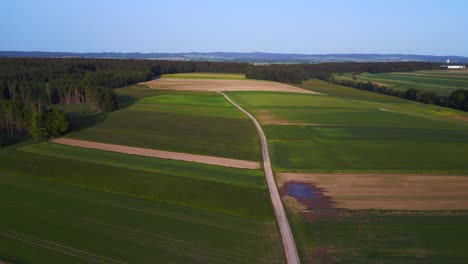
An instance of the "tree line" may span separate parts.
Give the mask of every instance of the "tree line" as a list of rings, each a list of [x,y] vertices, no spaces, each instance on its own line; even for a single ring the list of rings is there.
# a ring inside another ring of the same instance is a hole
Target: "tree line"
[[[402,98],[427,104],[431,104],[467,111],[468,111],[468,90],[460,89],[454,91],[447,96],[442,96],[435,93],[434,92],[424,91],[412,88],[408,89],[405,91],[392,89],[386,86],[370,82],[366,82],[356,81],[354,77],[353,80],[337,80],[333,79],[329,82],[340,85],[355,88],[362,90],[370,91],[388,95]]]
[[[67,131],[70,126],[67,115],[53,106],[59,104],[75,104],[86,103],[95,104],[97,111],[113,111],[118,109],[118,97],[112,89],[150,80],[155,76],[171,73],[198,72],[244,73],[247,64],[239,63],[169,61],[120,59],[52,58],[0,58],[0,135],[15,136],[23,136],[30,135],[36,138],[44,138],[57,136]]]
[[[336,63],[304,64],[276,65],[276,64],[257,66],[252,65],[246,68],[245,74],[248,79],[255,79],[268,80],[288,83],[299,84],[308,79],[319,79],[328,81],[333,78],[332,73],[361,72],[377,73],[392,72],[403,72],[421,70],[431,70],[435,65],[431,63],[423,62],[392,62],[372,63],[338,62]]]

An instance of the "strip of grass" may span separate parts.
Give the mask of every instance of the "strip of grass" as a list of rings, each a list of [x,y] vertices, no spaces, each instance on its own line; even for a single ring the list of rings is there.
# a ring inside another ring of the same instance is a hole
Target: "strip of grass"
[[[242,218],[195,209],[136,199],[114,194],[93,191],[27,177],[0,175],[0,198],[3,202],[0,208],[0,255],[3,260],[16,263],[114,263],[118,261],[126,263],[282,263],[281,246],[277,236],[274,222]]]
[[[411,212],[365,211],[346,212],[342,215],[324,216],[317,216],[311,221],[299,215],[289,215],[302,260],[305,263],[337,263],[461,263],[465,263],[468,256],[466,249],[468,242],[468,212]]]

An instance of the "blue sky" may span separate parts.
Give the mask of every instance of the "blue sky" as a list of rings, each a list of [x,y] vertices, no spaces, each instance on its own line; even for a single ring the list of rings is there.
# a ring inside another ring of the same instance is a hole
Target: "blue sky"
[[[94,52],[112,51],[117,52],[204,52],[217,51],[303,53],[400,53],[468,56],[468,0],[391,0],[386,1],[374,0],[308,0],[267,1],[245,0],[228,1],[202,0],[197,1],[171,0],[0,0],[0,50]]]

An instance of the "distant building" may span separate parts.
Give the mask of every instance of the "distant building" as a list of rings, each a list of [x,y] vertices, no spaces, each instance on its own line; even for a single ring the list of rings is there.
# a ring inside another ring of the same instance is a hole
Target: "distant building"
[[[467,66],[464,65],[447,65],[447,69],[463,69]]]
[[[447,59],[447,65],[442,65],[440,66],[448,69],[463,69],[467,66],[463,65],[450,65],[450,59]]]

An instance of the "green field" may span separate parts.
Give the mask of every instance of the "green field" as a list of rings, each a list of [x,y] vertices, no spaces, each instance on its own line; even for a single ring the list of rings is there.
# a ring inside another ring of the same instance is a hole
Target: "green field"
[[[304,125],[264,125],[270,147],[274,169],[278,171],[343,172],[396,172],[425,173],[468,173],[468,164],[465,158],[468,154],[468,122],[452,118],[456,116],[468,116],[464,112],[431,105],[425,105],[401,99],[334,85],[314,80],[305,82],[301,87],[317,91],[329,95],[311,95],[257,92],[229,92],[231,97],[259,117],[266,112],[280,120],[300,123]],[[341,97],[341,90],[345,92]]]
[[[290,215],[291,224],[293,225],[296,242],[299,246],[301,257],[304,263],[348,263],[352,264],[371,263],[393,263],[397,264],[408,263],[448,263],[459,264],[465,263],[468,258],[466,247],[468,243],[468,212],[410,212],[404,211],[400,212],[386,211],[341,211],[340,215],[318,216],[313,216],[313,220],[307,219],[300,215]]]
[[[283,258],[275,222],[262,171],[233,169],[222,167],[175,161],[157,159],[71,147],[49,143],[37,143],[25,142],[0,151],[0,194],[2,201],[0,224],[0,254],[2,260],[17,263],[113,263],[117,262],[148,263],[281,263]]]
[[[270,123],[272,117],[284,124],[263,125],[268,139],[274,171],[301,172],[385,172],[461,174],[468,174],[468,164],[466,160],[468,153],[468,122],[455,117],[467,117],[467,113],[451,109],[412,102],[398,98],[336,85],[316,80],[303,82],[299,87],[319,92],[326,95],[311,95],[257,92],[228,92],[231,97],[261,120],[267,113]],[[464,263],[468,257],[466,246],[468,242],[468,215],[467,211],[445,212],[428,212],[356,211],[338,210],[333,212],[317,210],[315,215],[299,213],[293,204],[287,203],[289,218],[301,259],[306,263]]]
[[[0,196],[4,202],[0,214],[0,260],[15,263],[236,263],[284,263],[283,250],[262,170],[246,170],[137,156],[67,146],[44,142],[23,141],[0,150]],[[94,113],[89,105],[77,105],[57,106],[69,113],[74,131],[66,136],[119,144],[255,160],[260,159],[258,136],[253,124],[221,96],[215,93],[178,92],[155,90],[137,85],[116,90],[122,109],[112,113]]]
[[[90,121],[96,115],[87,115],[83,118],[75,118],[74,123],[82,124],[76,126],[85,128],[68,133],[65,137],[147,148],[231,158],[257,161],[261,159],[259,138],[256,129],[250,120],[225,100],[223,96],[215,93],[169,91],[155,90],[136,86],[136,87],[117,89],[122,103],[126,108],[113,112],[90,126],[81,125]]]
[[[446,95],[458,89],[468,89],[468,71],[449,70],[445,71],[439,70],[441,71],[423,71],[399,73],[378,73],[380,74],[363,73],[356,76],[358,81],[368,81],[385,85],[390,88],[404,91],[411,88],[426,91],[434,92],[440,95]],[[352,80],[352,74],[349,73],[341,75],[337,74],[334,78]]]
[[[50,143],[23,140],[0,150],[0,196],[4,202],[0,210],[0,260],[14,263],[284,263],[283,249],[262,170],[246,170],[137,156],[79,148]],[[468,122],[463,120],[468,114],[464,112],[340,86],[312,79],[299,87],[323,93],[319,95],[272,92],[227,92],[230,97],[262,121],[267,116],[283,124],[262,125],[267,135],[274,171],[335,172],[384,172],[468,174]],[[74,131],[66,137],[141,147],[259,161],[261,156],[257,131],[249,119],[217,93],[157,90],[138,85],[116,89],[122,109],[111,113],[93,113],[89,105],[58,106],[69,113]],[[303,263],[463,263],[467,259],[468,215],[467,211],[439,212],[349,211],[339,210],[327,215],[305,216],[288,207],[289,218]]]
[[[167,78],[188,79],[213,79],[232,80],[242,80],[246,79],[245,75],[243,74],[238,74],[216,73],[201,73],[197,72],[195,73],[186,73],[168,74],[164,74],[160,77],[163,78]]]

